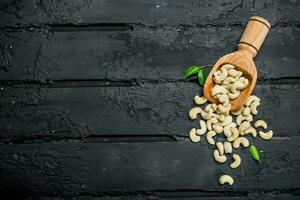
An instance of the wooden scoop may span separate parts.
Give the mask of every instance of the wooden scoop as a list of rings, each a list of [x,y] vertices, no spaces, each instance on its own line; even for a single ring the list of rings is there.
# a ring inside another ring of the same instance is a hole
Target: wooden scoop
[[[252,16],[249,21],[238,44],[238,49],[235,53],[228,54],[220,58],[213,67],[208,76],[205,83],[203,91],[206,98],[210,101],[214,103],[218,104],[218,101],[212,97],[210,91],[214,85],[213,76],[214,72],[220,68],[224,64],[230,64],[234,65],[236,69],[242,71],[244,76],[249,80],[249,85],[242,91],[237,99],[230,101],[231,105],[231,110],[235,111],[242,107],[245,103],[248,98],[251,94],[254,88],[257,78],[257,71],[253,59],[257,54],[271,26],[269,22],[263,18],[256,16]]]

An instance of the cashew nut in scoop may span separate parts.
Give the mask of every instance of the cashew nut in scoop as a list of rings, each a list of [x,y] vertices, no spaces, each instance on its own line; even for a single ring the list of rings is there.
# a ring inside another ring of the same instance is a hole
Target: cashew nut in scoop
[[[197,129],[196,132],[198,135],[201,135],[205,134],[206,130],[207,130],[205,121],[201,120],[199,122],[201,129]]]
[[[249,128],[251,127],[251,126],[250,122],[246,121],[244,121],[240,124],[239,129],[239,131],[240,135],[244,135],[244,131]]]
[[[231,93],[237,93],[237,90],[240,90],[244,89],[244,85],[243,82],[239,81],[236,82],[232,84],[230,89],[231,91]]]
[[[207,100],[204,96],[200,97],[197,95],[194,97],[194,100],[195,104],[200,105],[201,105],[207,102]]]
[[[221,68],[221,73],[217,75],[214,76],[214,80],[216,83],[220,83],[221,82],[228,76],[228,72],[225,68]]]
[[[241,114],[243,112],[244,108],[245,107],[241,107],[240,109],[234,112],[231,112],[231,114],[236,115],[236,116]]]
[[[228,75],[231,77],[237,77],[238,75],[238,71],[234,69],[230,69],[229,71],[228,69]]]
[[[210,131],[206,134],[206,138],[207,142],[211,145],[215,145],[215,142],[213,138],[216,134],[216,132],[214,131]]]
[[[216,146],[218,150],[220,155],[223,155],[224,153],[224,147],[222,142],[218,142],[217,141]]]
[[[236,124],[233,122],[224,127],[224,134],[227,138],[232,136],[231,127],[236,127]]]
[[[239,96],[240,92],[240,91],[235,92],[237,93],[231,93],[229,92],[228,94],[229,98],[233,100],[234,99],[235,99]]]
[[[195,107],[193,108],[189,111],[189,115],[190,119],[194,120],[195,119],[196,119],[198,114],[202,113],[202,109],[199,107]]]
[[[228,85],[235,82],[235,78],[231,77],[226,77],[226,78],[222,83],[226,85]]]
[[[226,143],[225,141],[223,147],[224,145],[224,152],[227,153],[232,153],[232,147],[231,143],[226,141]]]
[[[215,132],[219,134],[220,133],[222,133],[223,129],[223,127],[217,124],[213,124],[212,127],[212,128]]]
[[[235,148],[239,148],[241,143],[243,146],[244,147],[248,147],[249,146],[249,142],[247,138],[243,137],[238,137],[240,138],[235,139],[233,143],[233,147]]]
[[[214,158],[217,162],[222,163],[226,162],[227,159],[225,155],[220,155],[220,153],[216,148],[214,151]]]
[[[200,142],[200,136],[196,134],[196,129],[194,128],[190,130],[189,135],[190,140],[195,143]]]
[[[256,137],[257,136],[257,132],[255,128],[251,127],[249,128],[244,131],[244,135],[250,134],[253,136],[251,137]]]
[[[231,136],[227,138],[227,141],[231,142],[236,140],[239,136],[239,132],[237,128],[233,127],[230,128],[232,135]]]
[[[211,95],[214,96],[218,94],[227,94],[227,89],[223,87],[216,84],[211,90]]]
[[[253,101],[260,101],[260,100],[257,96],[253,95],[249,96],[249,97],[245,104],[246,106],[250,106]]]
[[[250,113],[251,112],[249,107],[245,107],[242,112],[244,116],[248,116]]]
[[[239,125],[241,125],[242,122],[245,121],[251,122],[253,120],[253,116],[252,115],[244,116],[241,114],[237,116],[239,117],[236,118],[236,123]]]
[[[271,130],[267,132],[259,131],[259,135],[262,139],[267,140],[271,139],[273,135],[273,131]]]
[[[230,185],[232,185],[234,182],[233,178],[231,176],[227,175],[222,175],[219,179],[219,183],[223,185],[223,184],[228,183]]]
[[[226,69],[227,71],[235,68],[233,65],[229,64],[226,64],[222,65],[221,69]]]
[[[214,124],[218,123],[218,119],[213,117],[211,118],[210,119],[206,121],[207,128],[208,130],[212,130],[212,124]]]
[[[228,115],[229,116],[226,116],[225,120],[218,124],[222,125],[220,126],[225,126],[229,125],[232,121],[232,116]]]
[[[260,101],[253,101],[250,106],[250,108],[251,114],[256,115],[258,113],[257,108],[260,104]]]
[[[234,169],[235,168],[236,168],[240,165],[241,161],[241,159],[239,155],[237,154],[233,154],[232,157],[234,160],[234,162],[230,164],[230,167]]]
[[[262,128],[267,129],[267,123],[265,121],[261,120],[257,120],[254,124],[255,128],[264,127]]]

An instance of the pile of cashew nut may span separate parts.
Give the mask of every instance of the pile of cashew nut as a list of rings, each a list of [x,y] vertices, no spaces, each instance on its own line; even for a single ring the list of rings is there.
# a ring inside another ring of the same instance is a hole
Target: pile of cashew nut
[[[189,137],[192,142],[196,143],[200,142],[201,138],[205,135],[208,144],[213,145],[215,148],[213,155],[216,162],[221,163],[226,163],[228,154],[232,154],[232,158],[233,162],[230,164],[230,168],[234,169],[240,166],[241,162],[241,157],[237,154],[233,153],[233,149],[237,149],[241,146],[245,148],[249,146],[249,141],[246,136],[251,135],[254,139],[257,135],[257,129],[262,129],[258,133],[263,140],[268,140],[272,138],[273,134],[273,130],[266,131],[267,127],[267,123],[260,119],[252,123],[253,117],[258,113],[257,108],[260,104],[260,100],[257,96],[253,95],[250,96],[243,107],[241,107],[238,111],[232,112],[231,107],[230,100],[236,99],[239,95],[241,91],[247,87],[249,83],[248,79],[244,77],[242,72],[236,69],[233,65],[225,64],[213,74],[213,79],[215,83],[214,87],[210,91],[213,97],[218,100],[219,104],[207,103],[207,98],[196,95],[194,101],[197,107],[192,108],[189,112],[189,118],[192,120],[196,120],[198,115],[202,117],[199,122],[200,128],[192,128],[189,133]],[[219,183],[232,185],[234,181],[232,177],[228,175],[222,175],[219,179]],[[216,140],[217,135],[223,135],[226,141],[222,143],[220,139],[217,143]],[[198,106],[203,106],[202,108]]]

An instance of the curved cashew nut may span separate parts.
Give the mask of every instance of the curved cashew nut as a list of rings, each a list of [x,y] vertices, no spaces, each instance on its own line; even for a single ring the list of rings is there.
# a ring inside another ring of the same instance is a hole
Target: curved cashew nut
[[[202,119],[207,120],[209,120],[212,116],[212,112],[210,111],[208,112],[202,111],[201,114]]]
[[[230,89],[231,85],[232,84],[221,84],[221,86],[228,90]],[[223,82],[224,82],[224,81],[223,80]]]
[[[223,184],[228,183],[230,185],[232,185],[234,182],[233,178],[231,176],[227,175],[222,175],[219,179],[219,183],[223,185]]]
[[[200,97],[197,95],[194,97],[194,100],[195,104],[200,105],[201,105],[207,102],[207,100],[204,96]]]
[[[202,113],[202,109],[199,107],[195,107],[193,108],[189,111],[189,115],[190,119],[194,120],[195,119],[196,119],[198,114]]]
[[[223,147],[224,145],[224,148],[225,153],[232,153],[232,147],[231,143],[226,141],[226,143],[225,141]]]
[[[244,135],[249,134],[249,133],[253,136],[251,137],[256,137],[257,136],[257,132],[255,128],[251,127],[249,128],[244,131]]]
[[[201,120],[199,122],[201,128],[196,130],[196,132],[198,135],[202,135],[205,134],[206,130],[207,130],[205,121]]]
[[[218,94],[227,94],[227,89],[221,86],[216,84],[211,90],[211,95],[214,96]]]
[[[235,168],[236,168],[240,165],[241,161],[241,159],[239,155],[237,154],[233,154],[232,158],[234,159],[234,162],[230,164],[230,167],[234,169]]]
[[[225,155],[220,155],[218,150],[216,148],[214,151],[214,158],[217,162],[222,163],[226,162],[227,159]]]
[[[273,131],[271,130],[267,132],[259,131],[259,135],[262,139],[267,140],[271,139],[273,135]]]
[[[241,90],[245,89],[248,85],[249,84],[249,80],[247,79],[246,78],[243,82],[244,85],[242,89]]]
[[[230,99],[235,99],[239,96],[240,92],[240,91],[235,92],[237,93],[230,93],[229,91],[228,95]]]
[[[243,110],[243,112],[242,112],[244,116],[248,116],[250,113],[251,112],[249,107],[245,107]],[[252,114],[253,114],[253,113],[252,112]]]
[[[214,145],[215,143],[215,142],[213,138],[216,134],[216,132],[214,131],[209,131],[206,135],[206,139],[209,144]]]
[[[223,68],[227,70],[227,71],[235,68],[234,65],[230,64],[226,64],[222,65],[221,69],[223,69]]]
[[[235,148],[239,148],[241,143],[243,146],[244,147],[248,147],[249,146],[249,142],[247,138],[243,137],[238,137],[240,138],[235,139],[233,143],[233,147]]]
[[[250,122],[246,121],[244,121],[240,124],[239,129],[239,131],[240,135],[244,135],[244,131],[249,128],[251,127],[251,126]]]
[[[222,133],[223,129],[223,127],[218,124],[214,124],[213,123],[212,128],[215,132],[219,134],[220,133]]]
[[[221,68],[221,73],[214,76],[214,79],[216,83],[220,83],[221,82],[228,76],[228,72],[226,68]]]
[[[250,106],[250,110],[253,115],[255,115],[259,112],[257,112],[257,107],[260,105],[260,101],[253,101]]]
[[[238,115],[238,117],[236,119],[236,123],[239,125],[241,125],[242,122],[245,121],[251,122],[253,120],[253,116],[251,114],[247,116],[244,116],[242,114]]]
[[[212,104],[208,104],[205,108],[204,111],[209,112],[213,112],[217,109],[217,105],[213,103]]]
[[[214,124],[218,123],[218,119],[213,117],[211,118],[210,119],[206,121],[207,128],[208,130],[212,130],[212,124]]]
[[[265,121],[261,120],[257,120],[254,124],[255,128],[264,127],[262,128],[267,129],[267,123]]]
[[[233,127],[230,128],[232,135],[231,136],[227,138],[227,141],[231,142],[236,140],[239,136],[239,132],[237,128]]]
[[[217,113],[222,114],[226,114],[230,111],[231,107],[231,104],[229,104],[225,106],[223,104],[219,104],[217,107]]]
[[[245,107],[241,107],[240,109],[234,112],[231,112],[232,114],[237,116],[238,115],[239,115],[243,112],[244,108]]]
[[[222,142],[218,142],[217,141],[216,146],[218,150],[220,155],[223,155],[224,153],[224,147]]]
[[[231,77],[226,77],[224,81],[222,83],[226,85],[228,85],[235,82],[235,78]]]
[[[196,134],[196,129],[194,128],[192,128],[189,133],[189,137],[191,141],[195,143],[200,142],[200,136]]]
[[[223,94],[219,96],[218,99],[220,103],[225,103],[229,102],[229,98],[228,95],[224,94]]]
[[[253,95],[249,96],[249,97],[245,104],[246,106],[250,106],[253,101],[260,101],[260,100],[257,96]]]
[[[225,115],[219,115],[219,118],[218,116],[219,121],[223,122],[226,118]]]
[[[232,122],[232,116],[229,115],[225,117],[225,121],[224,119],[221,123],[218,123],[222,126],[226,126]]]
[[[236,127],[236,124],[233,122],[224,127],[224,134],[227,138],[232,136],[231,127]]]
[[[244,89],[244,85],[243,82],[239,81],[238,81],[234,83],[233,83],[230,88],[231,92],[233,93],[237,93],[238,90],[240,90]]]
[[[228,69],[228,75],[231,77],[236,77],[238,75],[238,71],[234,69],[230,69],[229,71]]]

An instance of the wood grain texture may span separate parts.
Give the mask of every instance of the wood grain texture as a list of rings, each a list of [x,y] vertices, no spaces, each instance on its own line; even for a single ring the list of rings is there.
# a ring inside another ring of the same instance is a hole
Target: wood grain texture
[[[205,0],[200,2],[194,0],[190,1],[180,0],[175,1],[171,0],[157,1],[140,0],[138,3],[133,0],[125,0],[121,1],[117,0],[104,1],[90,0],[83,1],[79,0],[70,1],[66,0],[36,1],[25,0],[17,1],[9,0],[7,1],[1,1],[0,8],[0,22],[1,26],[16,26],[14,25],[29,26],[34,25],[39,26],[45,24],[63,24],[106,23],[139,23],[147,25],[164,25],[168,26],[208,24],[214,25],[239,24],[244,24],[245,21],[255,14],[263,16],[274,24],[283,23],[299,22],[300,18],[299,10],[300,6],[299,1],[251,1],[229,0],[230,1]]]
[[[194,106],[193,101],[193,96],[202,92],[196,83],[142,83],[138,86],[126,87],[111,87],[53,88],[34,86],[20,87],[5,87],[1,90],[0,101],[0,133],[2,140],[8,139],[22,139],[38,137],[63,138],[83,138],[95,135],[169,135],[187,136],[188,131],[193,127],[198,126],[198,121],[189,121],[187,113]],[[255,118],[264,118],[274,132],[274,136],[287,136],[298,135],[300,129],[297,117],[300,109],[300,102],[296,100],[288,101],[285,99],[300,99],[300,85],[284,85],[257,85],[253,93],[261,97],[261,104],[259,108],[259,115]]]
[[[268,142],[256,140],[255,145],[262,151],[261,156],[263,162],[260,166],[251,158],[247,150],[236,150],[242,157],[241,167],[233,171],[228,165],[217,164],[213,159],[213,150],[202,142],[194,145],[190,142],[152,143],[120,143],[112,144],[59,143],[10,145],[1,145],[0,158],[1,186],[7,190],[23,193],[39,195],[46,194],[71,196],[86,193],[92,193],[114,191],[140,191],[175,190],[183,188],[187,190],[212,191],[247,192],[263,191],[268,192],[286,190],[292,192],[300,188],[299,174],[300,170],[300,160],[298,154],[300,148],[299,137],[275,139]],[[218,177],[224,173],[232,174],[236,183],[231,187],[218,185]]]
[[[197,64],[201,65],[214,64],[218,58],[235,50],[243,29],[239,25],[229,28],[208,27],[196,29],[192,28],[187,30],[181,29],[157,29],[139,28],[134,31],[98,32],[36,32],[0,33],[1,52],[0,57],[0,80],[32,80],[43,81],[48,80],[101,79],[118,80],[139,79],[170,80],[181,80],[185,69],[189,66]],[[259,54],[255,59],[258,72],[258,79],[261,81],[273,79],[290,78],[300,77],[299,59],[300,49],[300,29],[296,27],[287,27],[283,28],[273,28]]]

